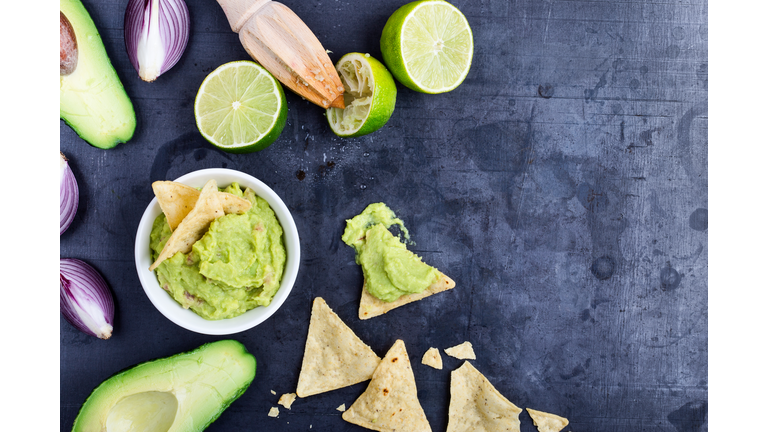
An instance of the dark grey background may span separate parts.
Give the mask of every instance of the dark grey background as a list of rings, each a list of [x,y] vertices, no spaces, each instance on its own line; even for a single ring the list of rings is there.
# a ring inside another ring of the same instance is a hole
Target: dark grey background
[[[145,297],[134,268],[133,247],[139,218],[153,196],[150,183],[208,167],[226,167],[252,174],[272,187],[291,209],[301,236],[302,258],[298,280],[288,300],[274,316],[256,328],[234,336],[256,356],[259,368],[252,386],[210,427],[209,431],[270,430],[302,431],[363,430],[342,420],[336,406],[352,403],[365,388],[365,383],[298,401],[275,420],[266,416],[280,394],[295,391],[313,298],[320,295],[382,357],[397,337],[404,340],[412,360],[422,405],[435,432],[446,429],[450,374],[461,362],[443,355],[445,367],[441,372],[420,364],[421,355],[432,345],[441,349],[470,340],[479,358],[472,363],[515,405],[557,413],[571,419],[566,431],[707,431],[707,2],[674,2],[454,0],[474,29],[474,63],[464,83],[452,93],[425,96],[398,85],[397,107],[387,126],[364,138],[342,139],[333,136],[320,109],[288,92],[288,122],[279,140],[263,152],[236,156],[217,151],[200,136],[194,123],[193,100],[204,77],[222,63],[248,58],[215,0],[188,1],[193,24],[189,45],[179,64],[152,84],[141,81],[127,59],[122,32],[125,1],[84,1],[100,30],[108,52],[134,104],[139,123],[133,140],[107,151],[91,147],[61,122],[61,150],[70,158],[82,197],[75,222],[61,238],[61,256],[84,259],[102,272],[116,296],[115,335],[107,342],[82,334],[61,319],[61,430],[69,430],[80,406],[95,386],[118,370],[149,359],[171,355],[220,338],[189,333],[164,318]],[[455,280],[457,288],[364,322],[356,319],[362,276],[351,249],[339,241],[346,219],[382,200],[403,218],[417,244],[411,248]],[[367,52],[380,60],[379,37],[388,16],[405,1],[284,1],[305,21],[336,60],[347,51]],[[522,413],[522,431],[535,431],[527,413]]]

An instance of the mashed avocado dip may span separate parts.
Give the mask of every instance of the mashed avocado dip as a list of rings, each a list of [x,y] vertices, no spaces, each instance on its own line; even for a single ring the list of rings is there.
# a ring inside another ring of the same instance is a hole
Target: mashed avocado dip
[[[406,245],[391,233],[388,228],[395,224],[399,226],[406,239],[409,239],[409,234],[401,219],[397,218],[393,211],[383,203],[375,203],[369,205],[361,214],[347,221],[347,225],[341,240],[356,249],[356,262],[361,265],[366,282],[365,286],[370,294],[386,302],[391,302],[406,294],[420,293],[439,279],[440,275],[438,270],[422,262],[421,258],[406,249]]]
[[[252,202],[251,209],[243,214],[227,214],[213,221],[204,236],[194,244],[190,253],[186,254],[179,252],[162,262],[155,270],[160,286],[185,308],[189,308],[205,319],[215,320],[235,317],[258,306],[268,306],[279,287],[286,261],[286,252],[282,237],[283,230],[269,204],[250,189],[243,191],[236,182],[221,190]],[[150,245],[153,261],[157,258],[172,233],[165,215],[161,214],[155,219],[150,236]]]

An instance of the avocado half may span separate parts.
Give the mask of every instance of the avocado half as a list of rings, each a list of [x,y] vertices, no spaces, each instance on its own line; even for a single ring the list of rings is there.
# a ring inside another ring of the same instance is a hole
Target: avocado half
[[[256,360],[241,343],[233,340],[224,340],[203,345],[192,351],[140,364],[117,374],[106,380],[96,388],[84,403],[73,425],[73,432],[115,432],[144,431],[149,432],[202,431],[248,388],[256,373]]]
[[[60,117],[82,138],[93,146],[105,149],[111,148],[132,138],[136,124],[134,108],[117,74],[108,57],[101,38],[90,15],[79,0],[60,0],[60,11],[69,22],[74,33],[77,50],[77,59],[72,72],[66,75],[60,75]]]

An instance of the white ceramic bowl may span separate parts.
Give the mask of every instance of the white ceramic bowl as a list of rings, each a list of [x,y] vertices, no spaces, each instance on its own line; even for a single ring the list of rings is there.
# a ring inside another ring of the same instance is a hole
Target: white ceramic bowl
[[[289,295],[296,280],[300,259],[300,244],[297,228],[287,207],[274,191],[258,179],[238,171],[227,169],[205,169],[189,173],[174,180],[200,189],[209,179],[215,179],[220,188],[236,181],[243,187],[249,187],[259,196],[265,199],[274,211],[283,229],[283,237],[286,250],[286,264],[280,287],[269,306],[256,308],[234,318],[213,321],[204,319],[189,309],[185,309],[160,287],[155,272],[148,270],[152,263],[150,253],[149,238],[154,220],[162,213],[156,197],[150,202],[141,219],[137,231],[135,247],[135,261],[140,282],[153,305],[167,318],[181,327],[198,333],[212,335],[226,335],[241,332],[254,327],[264,321],[277,311]]]

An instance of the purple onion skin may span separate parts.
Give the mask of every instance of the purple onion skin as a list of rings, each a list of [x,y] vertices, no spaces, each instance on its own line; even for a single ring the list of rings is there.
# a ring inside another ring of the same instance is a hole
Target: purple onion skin
[[[62,316],[74,327],[87,334],[103,339],[107,339],[111,336],[114,319],[114,303],[112,294],[102,276],[90,265],[78,259],[60,259],[60,307]]]
[[[156,77],[142,78],[147,81],[152,81],[170,69],[178,62],[186,48],[190,32],[190,17],[188,8],[184,0],[158,0],[159,25],[160,37],[166,50],[165,59]],[[124,36],[128,57],[137,72],[141,75],[138,53],[138,47],[141,36],[145,29],[145,21],[149,25],[151,6],[154,0],[129,0],[124,17]]]
[[[60,171],[60,235],[64,233],[71,224],[75,217],[79,202],[79,190],[77,182],[64,154],[60,152],[61,162]]]

